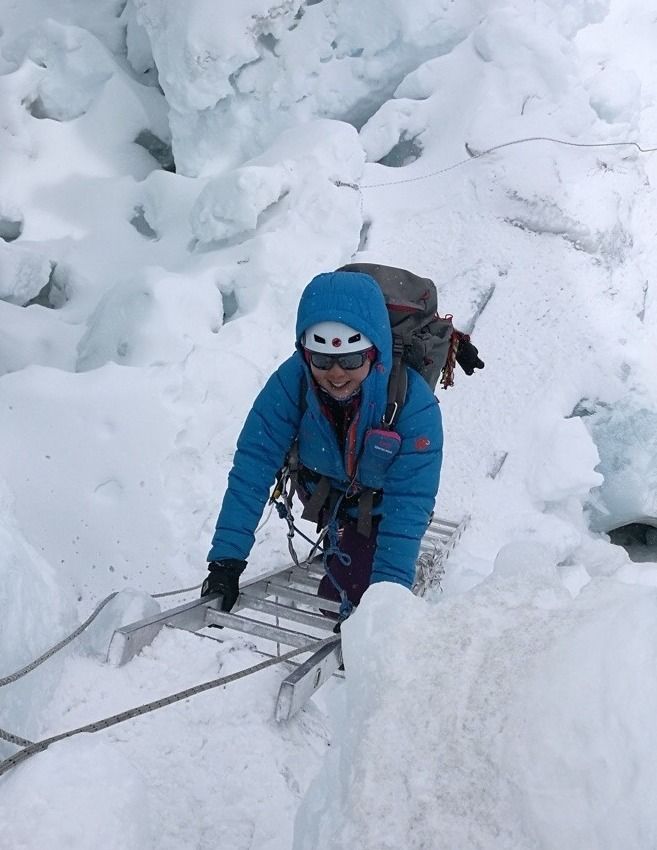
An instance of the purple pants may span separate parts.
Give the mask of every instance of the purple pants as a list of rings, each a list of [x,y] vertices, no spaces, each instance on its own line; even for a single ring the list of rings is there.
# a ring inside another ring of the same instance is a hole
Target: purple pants
[[[376,546],[377,526],[376,521],[368,538],[357,532],[355,523],[345,523],[340,538],[339,546],[342,551],[351,557],[351,563],[346,567],[333,555],[328,560],[328,568],[340,587],[345,590],[349,599],[354,605],[358,604],[370,581],[373,559]],[[318,591],[319,597],[340,602],[340,595],[327,574],[321,580]]]

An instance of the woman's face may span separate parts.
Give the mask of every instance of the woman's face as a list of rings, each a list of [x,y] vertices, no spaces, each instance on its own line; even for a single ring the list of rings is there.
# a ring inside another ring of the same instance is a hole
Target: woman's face
[[[344,401],[356,393],[362,383],[368,375],[371,367],[371,361],[367,358],[362,366],[356,369],[343,369],[336,360],[329,370],[320,370],[311,363],[310,368],[314,379],[320,387],[324,389],[330,396],[339,401]]]

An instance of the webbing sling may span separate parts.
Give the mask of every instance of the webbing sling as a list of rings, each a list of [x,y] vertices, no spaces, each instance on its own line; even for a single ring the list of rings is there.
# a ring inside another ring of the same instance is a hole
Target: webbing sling
[[[321,512],[337,491],[331,489],[331,480],[323,475],[319,480],[310,500],[306,503],[301,518],[319,525]],[[357,532],[366,537],[370,536],[372,528],[372,516],[374,498],[378,491],[368,488],[361,491],[358,498]],[[289,480],[293,480],[292,474]]]
[[[302,519],[317,523],[319,522],[319,518],[320,512],[326,503],[331,493],[331,483],[328,477],[322,476],[319,480],[310,498],[304,507],[302,514]]]
[[[359,497],[358,506],[357,532],[362,535],[369,538],[372,530],[372,514],[375,491],[369,488],[362,491]]]

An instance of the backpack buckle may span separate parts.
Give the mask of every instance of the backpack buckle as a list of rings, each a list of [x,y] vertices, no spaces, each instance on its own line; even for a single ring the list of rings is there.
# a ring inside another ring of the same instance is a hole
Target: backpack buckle
[[[399,403],[396,401],[391,404],[393,405],[388,405],[386,412],[382,418],[382,423],[386,428],[390,428],[392,424],[395,420],[397,413],[399,409]],[[390,411],[390,414],[387,412]]]

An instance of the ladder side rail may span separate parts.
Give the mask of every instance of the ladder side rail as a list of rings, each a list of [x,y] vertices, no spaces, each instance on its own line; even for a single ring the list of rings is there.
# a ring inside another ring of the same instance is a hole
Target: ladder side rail
[[[164,625],[195,632],[207,626],[207,610],[220,607],[222,597],[218,594],[211,594],[163,611],[158,614],[134,622],[115,630],[110,642],[107,658],[110,663],[120,666],[128,662],[146,646],[152,642]],[[241,586],[242,591],[266,583],[272,576],[284,584],[290,581],[294,567],[291,565],[281,569],[269,571],[245,582]],[[238,610],[241,606],[239,597],[233,610]]]
[[[299,666],[281,683],[277,699],[275,713],[276,720],[280,722],[288,720],[296,714],[322,685],[337,671],[342,662],[341,638],[337,634],[335,641],[325,645]]]

